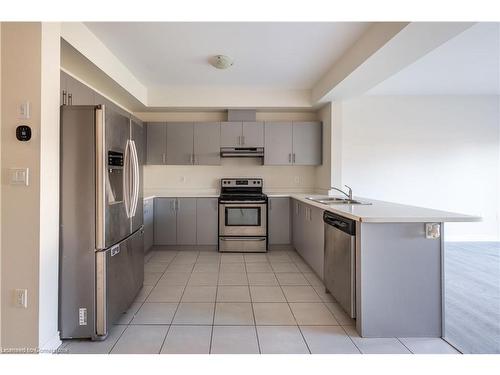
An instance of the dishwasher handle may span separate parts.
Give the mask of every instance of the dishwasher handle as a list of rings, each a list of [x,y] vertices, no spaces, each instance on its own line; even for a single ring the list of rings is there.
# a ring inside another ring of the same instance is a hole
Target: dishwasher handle
[[[328,211],[325,211],[323,217],[324,223],[334,227],[339,230],[352,236],[354,236],[356,232],[356,228],[355,221],[332,213]]]

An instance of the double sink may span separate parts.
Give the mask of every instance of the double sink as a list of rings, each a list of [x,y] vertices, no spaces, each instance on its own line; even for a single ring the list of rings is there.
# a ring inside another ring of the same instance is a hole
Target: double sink
[[[313,201],[317,203],[328,205],[335,204],[350,204],[364,205],[368,205],[372,204],[368,202],[364,202],[353,199],[336,197],[326,196],[309,196],[304,199],[307,199]]]

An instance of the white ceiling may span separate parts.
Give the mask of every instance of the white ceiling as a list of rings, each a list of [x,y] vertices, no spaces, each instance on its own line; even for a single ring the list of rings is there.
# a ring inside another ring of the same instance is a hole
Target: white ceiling
[[[432,51],[415,62],[376,86],[367,92],[368,95],[500,95],[500,54],[499,23],[478,23],[463,32]]]
[[[370,23],[349,22],[313,23],[177,23],[92,22],[85,24],[137,78],[148,87],[163,86],[209,86],[262,87],[296,89],[310,89],[329,69],[334,63],[362,34],[369,27]],[[208,64],[208,59],[215,54],[226,54],[234,59],[234,66],[224,71],[216,69]]]

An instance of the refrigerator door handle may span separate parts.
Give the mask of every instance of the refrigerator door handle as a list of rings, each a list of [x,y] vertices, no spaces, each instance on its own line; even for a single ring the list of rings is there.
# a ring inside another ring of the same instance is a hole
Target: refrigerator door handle
[[[102,250],[105,248],[105,234],[106,230],[105,225],[106,197],[106,166],[105,143],[105,109],[103,105],[95,110],[95,122],[96,132],[95,136],[96,140],[96,152],[95,156],[96,162],[96,250]]]
[[[131,218],[131,190],[130,186],[131,184],[130,178],[131,180],[130,173],[130,163],[131,145],[130,147],[131,141],[128,139],[125,149],[123,173],[124,201],[127,218]]]
[[[135,143],[135,141],[131,140],[132,162],[132,172],[133,170],[132,177],[132,198],[131,217],[134,217],[136,213],[137,205],[139,197],[139,182],[140,177],[139,170],[139,164],[137,150]]]

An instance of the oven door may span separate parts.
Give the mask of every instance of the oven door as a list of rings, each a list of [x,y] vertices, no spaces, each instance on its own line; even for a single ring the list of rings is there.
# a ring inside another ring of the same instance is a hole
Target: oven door
[[[219,204],[219,236],[237,236],[244,237],[259,236],[263,237],[267,236],[267,203],[261,203],[237,202],[226,203],[228,202]]]

